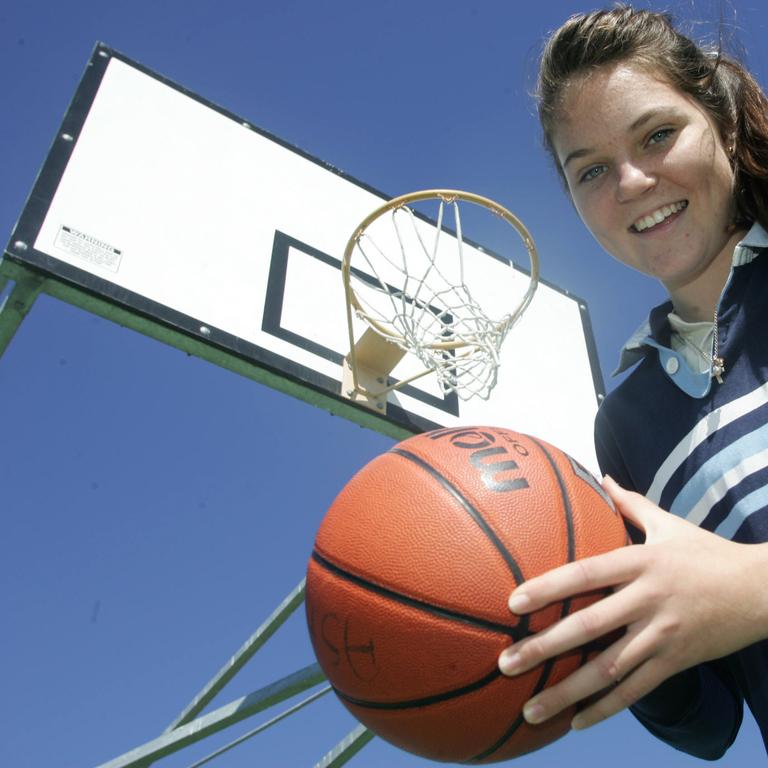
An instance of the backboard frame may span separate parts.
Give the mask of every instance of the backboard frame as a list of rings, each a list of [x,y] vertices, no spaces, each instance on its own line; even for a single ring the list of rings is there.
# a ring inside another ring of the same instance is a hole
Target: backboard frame
[[[420,431],[443,426],[439,421],[416,415],[392,403],[385,417],[363,405],[344,399],[339,392],[341,384],[321,373],[192,316],[116,284],[88,270],[77,267],[34,247],[109,65],[115,59],[277,145],[385,201],[387,195],[141,65],[106,45],[97,44],[6,248],[0,267],[0,277],[17,283],[0,317],[0,354],[40,291],[157,339],[165,343],[399,440]],[[290,247],[337,269],[341,260],[276,229],[269,278],[272,284],[264,316],[264,329],[277,336],[289,336],[291,331],[280,325],[280,281],[285,279],[286,248]],[[591,373],[596,408],[605,392],[587,306],[583,300],[542,279],[541,283],[577,304]],[[455,394],[436,399],[425,392],[412,388],[406,393],[449,415],[458,415],[458,403]],[[106,258],[122,256],[110,243],[96,241],[93,245]],[[341,367],[345,351],[325,349],[320,353]],[[74,231],[71,236],[88,247],[88,235]],[[492,258],[502,259],[491,251],[477,246]]]

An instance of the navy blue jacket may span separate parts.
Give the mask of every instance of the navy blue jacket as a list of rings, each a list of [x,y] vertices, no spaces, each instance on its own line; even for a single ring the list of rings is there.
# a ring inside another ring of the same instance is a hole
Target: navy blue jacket
[[[664,509],[735,541],[753,543],[768,541],[768,234],[756,224],[736,249],[730,278],[724,289],[718,309],[719,354],[726,362],[722,384],[689,368],[683,358],[670,347],[669,302],[653,310],[645,327],[625,347],[621,369],[638,363],[634,370],[606,399],[597,413],[595,428],[596,450],[601,469],[624,487],[645,494]],[[633,712],[651,732],[678,749],[706,759],[717,759],[730,746],[741,724],[743,700],[748,702],[768,746],[768,640],[714,663],[702,665],[671,678],[633,708]]]

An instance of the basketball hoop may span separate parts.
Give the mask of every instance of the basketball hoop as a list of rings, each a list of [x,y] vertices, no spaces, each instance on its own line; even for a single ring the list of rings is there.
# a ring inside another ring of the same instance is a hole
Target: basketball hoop
[[[344,362],[343,395],[383,411],[386,407],[386,394],[434,371],[443,393],[455,392],[462,400],[477,396],[487,399],[497,380],[500,345],[531,302],[538,283],[539,269],[537,252],[531,234],[514,214],[488,198],[457,190],[425,190],[397,197],[375,210],[360,223],[348,241],[342,261],[350,351]],[[490,317],[479,304],[466,281],[460,202],[482,207],[512,226],[523,240],[530,262],[530,278],[527,289],[515,308],[499,317]],[[391,384],[386,378],[408,351],[420,360],[425,370]],[[411,207],[419,201],[436,201],[436,222],[431,221]],[[353,319],[356,315],[369,326],[359,341],[354,338]],[[452,217],[453,231],[447,226]]]

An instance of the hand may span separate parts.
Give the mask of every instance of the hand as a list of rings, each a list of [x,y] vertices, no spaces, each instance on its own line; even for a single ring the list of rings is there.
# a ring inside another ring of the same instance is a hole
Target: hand
[[[764,596],[768,565],[768,544],[750,545],[731,542],[664,511],[641,495],[624,490],[608,477],[602,484],[624,517],[646,533],[646,542],[568,564],[521,584],[510,596],[510,610],[522,615],[577,594],[612,587],[613,593],[504,650],[498,660],[502,673],[512,676],[526,671],[555,656],[625,627],[625,634],[561,682],[533,697],[523,709],[527,721],[541,723],[571,705],[603,692],[576,715],[571,725],[575,730],[588,727],[635,703],[672,675],[701,662],[720,658],[768,636],[768,597]]]

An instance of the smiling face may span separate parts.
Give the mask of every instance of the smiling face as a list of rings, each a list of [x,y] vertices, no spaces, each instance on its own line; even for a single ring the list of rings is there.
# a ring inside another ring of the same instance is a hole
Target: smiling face
[[[616,259],[663,282],[673,299],[688,306],[710,303],[709,297],[718,295],[730,267],[732,250],[741,233],[734,233],[729,225],[733,218],[733,172],[721,138],[711,118],[696,101],[639,67],[624,63],[575,79],[566,86],[553,143],[577,211],[598,242]]]

